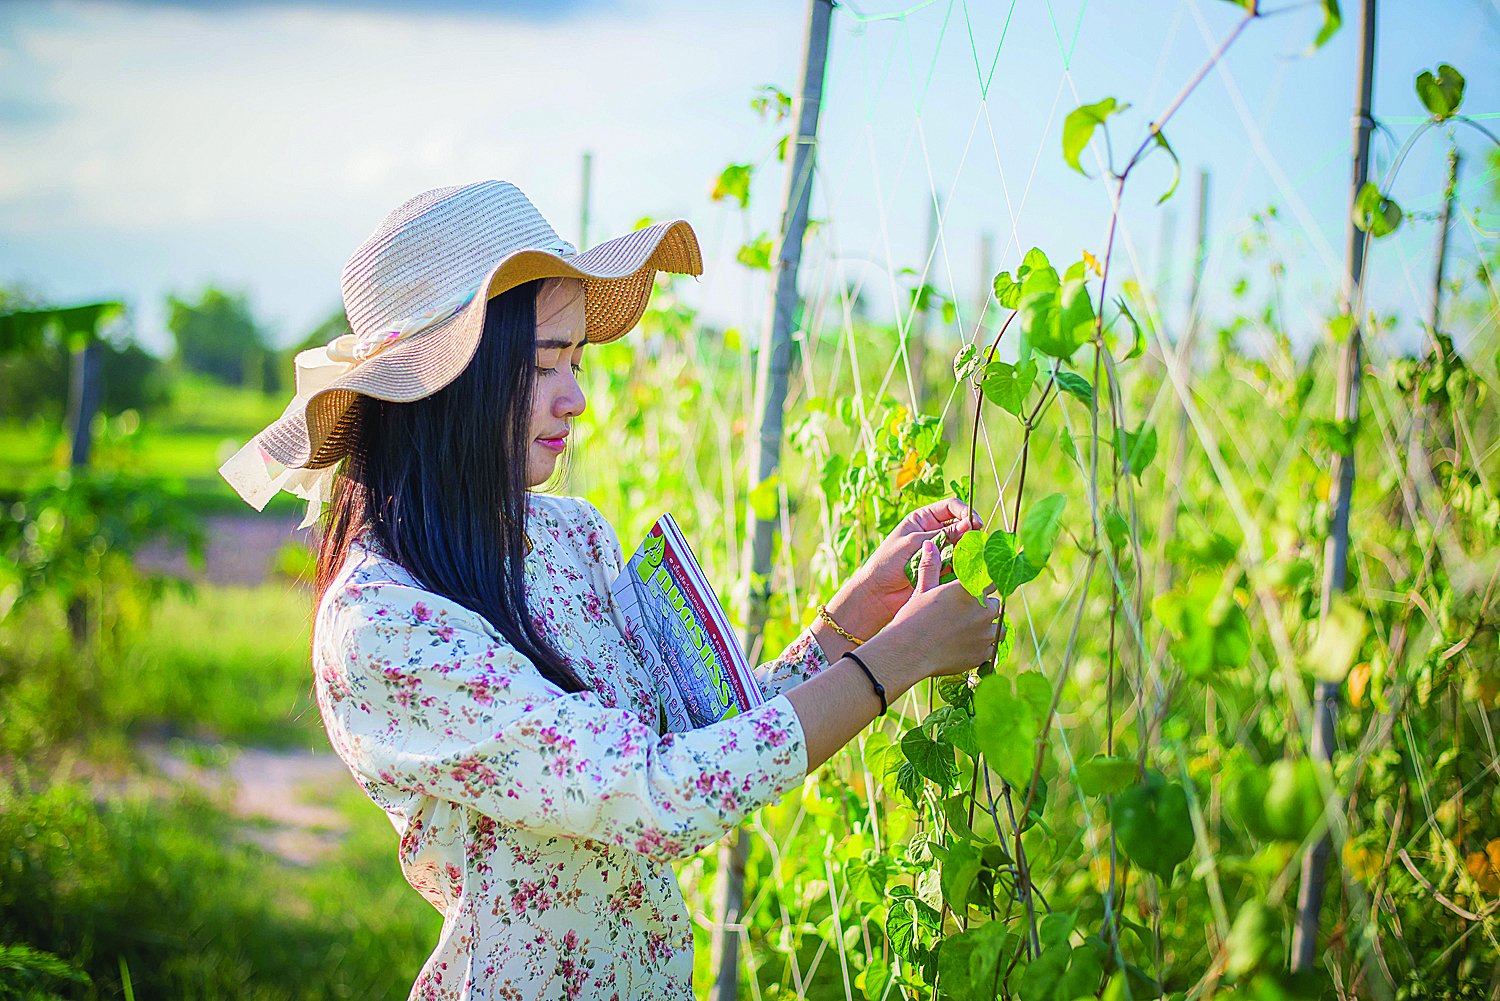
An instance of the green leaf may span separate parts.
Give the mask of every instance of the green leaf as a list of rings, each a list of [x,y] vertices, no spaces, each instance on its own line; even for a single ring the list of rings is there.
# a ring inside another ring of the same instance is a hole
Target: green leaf
[[[1094,392],[1092,384],[1084,377],[1072,372],[1060,370],[1054,373],[1054,379],[1060,390],[1069,394],[1087,405],[1092,406],[1094,398]]]
[[[1353,211],[1353,220],[1357,227],[1367,232],[1374,238],[1384,237],[1397,230],[1403,218],[1403,212],[1397,203],[1383,194],[1373,182],[1366,182],[1357,194]]]
[[[1416,79],[1416,91],[1424,106],[1437,121],[1443,121],[1455,114],[1461,105],[1465,88],[1465,79],[1455,68],[1447,64],[1440,64],[1435,75],[1430,71],[1423,71]]]
[[[1045,565],[1050,558],[1060,529],[1061,516],[1066,504],[1066,496],[1054,493],[1031,504],[1028,508],[1019,534],[1023,552],[1028,560],[1039,567]]]
[[[1121,360],[1127,361],[1139,357],[1144,353],[1146,345],[1146,338],[1142,327],[1133,315],[1124,299],[1119,297],[1115,302],[1120,312],[1121,317],[1128,323],[1132,332],[1131,345]]]
[[[1161,593],[1152,600],[1152,612],[1169,637],[1168,651],[1187,675],[1201,680],[1210,678],[1217,670],[1244,667],[1249,661],[1251,639],[1248,618],[1231,596],[1219,594],[1218,585],[1211,580],[1201,580],[1193,584]]]
[[[1039,733],[1039,722],[1031,706],[1013,695],[1008,679],[998,675],[990,675],[982,680],[975,693],[976,739],[990,766],[1013,786],[1021,786],[1029,782],[1036,752],[1035,743]]]
[[[1097,992],[1103,976],[1103,969],[1098,955],[1090,943],[1072,948],[1067,971],[1059,981],[1055,997],[1068,1000],[1091,997]]]
[[[895,781],[897,789],[911,802],[914,807],[921,801],[923,790],[923,778],[909,759],[901,762],[895,771]]]
[[[1077,782],[1081,791],[1088,796],[1107,795],[1120,791],[1133,783],[1140,773],[1137,764],[1133,759],[1097,755],[1077,765]]]
[[[758,270],[771,270],[771,260],[773,249],[773,242],[767,234],[762,233],[755,239],[741,246],[737,252],[736,257],[737,262],[747,267]]]
[[[922,726],[936,741],[950,744],[971,757],[977,756],[979,752],[975,742],[973,717],[968,708],[949,704],[936,709],[923,721]]]
[[[1173,178],[1168,188],[1160,197],[1157,202],[1158,206],[1172,197],[1178,187],[1181,176],[1181,166],[1179,158],[1161,131],[1157,130],[1153,134],[1153,139],[1156,146],[1166,151],[1173,163]]]
[[[952,560],[956,545],[946,542],[946,532],[939,531],[929,539],[938,547],[940,560],[939,584],[950,582],[956,578],[952,566]],[[904,567],[905,574],[909,583],[914,588],[917,584],[922,552],[920,546],[910,557]]]
[[[1114,801],[1111,819],[1121,847],[1132,862],[1169,882],[1175,867],[1190,856],[1195,841],[1186,794],[1181,785],[1168,781],[1158,772],[1148,770],[1145,779],[1119,794]]]
[[[752,164],[731,164],[722,171],[711,192],[712,201],[738,200],[742,208],[747,207],[750,195],[750,185],[752,173]]]
[[[997,529],[986,538],[984,554],[986,566],[992,582],[996,585],[999,597],[1006,598],[1019,586],[1035,578],[1040,571],[1040,567],[1033,564],[1017,549],[1015,537],[1011,534]],[[978,533],[971,531],[966,536]]]
[[[1129,541],[1131,532],[1129,524],[1114,505],[1110,504],[1106,510],[1104,521],[1105,533],[1110,543],[1116,550],[1123,549]]]
[[[1039,248],[1033,247],[1024,255],[1022,263],[1017,270],[1017,281],[1023,284],[1037,272],[1051,272],[1053,276],[1052,287],[1056,288],[1055,270],[1051,268],[1050,262],[1046,254]]]
[[[1255,971],[1264,959],[1274,959],[1280,950],[1280,933],[1276,926],[1275,914],[1260,900],[1252,898],[1242,903],[1225,942],[1228,958],[1226,972],[1233,978],[1240,978]]]
[[[1143,472],[1150,464],[1157,452],[1157,435],[1154,427],[1144,423],[1134,432],[1120,429],[1116,447],[1122,462],[1131,474],[1139,481]]]
[[[985,398],[995,405],[1019,417],[1022,413],[1027,394],[1035,382],[1037,367],[1034,361],[1029,360],[1016,366],[1005,362],[992,362],[985,366],[983,382],[981,387]]]
[[[890,903],[885,925],[885,929],[893,950],[898,955],[910,960],[915,959],[916,933],[916,908],[921,902],[912,897],[905,896],[897,898]]]
[[[889,963],[880,957],[875,955],[867,964],[861,976],[862,990],[867,1001],[879,1001],[886,996],[887,989],[894,978],[894,972]]]
[[[779,475],[774,474],[758,484],[750,491],[749,502],[753,514],[760,522],[773,522],[777,520],[780,505],[779,496]]]
[[[1015,691],[1018,698],[1029,706],[1034,717],[1039,721],[1045,719],[1051,708],[1052,694],[1052,685],[1042,673],[1035,671],[1027,671],[1016,674],[1014,678]]]
[[[1015,309],[1019,301],[1021,286],[1008,272],[999,272],[993,279],[993,289],[996,299],[1002,307],[1009,309]]]
[[[1079,158],[1091,139],[1096,128],[1103,124],[1109,116],[1124,110],[1129,105],[1120,105],[1112,96],[1095,103],[1081,106],[1068,114],[1065,120],[1062,136],[1063,155],[1065,162],[1074,169],[1088,176],[1087,172],[1080,165]]]
[[[1055,997],[1060,983],[1066,971],[1072,951],[1065,941],[1046,948],[1026,966],[1020,977],[1017,989],[1017,996],[1026,999],[1042,999],[1049,1001]]]
[[[1342,19],[1338,0],[1322,0],[1324,19],[1312,45],[1313,50],[1319,49],[1328,42],[1341,27]]]
[[[984,535],[981,531],[971,530],[963,535],[954,546],[953,561],[953,568],[957,578],[968,592],[975,597],[982,597],[984,590],[990,585],[991,580],[986,561],[986,544]]]
[[[1356,661],[1367,630],[1365,616],[1348,598],[1341,596],[1333,601],[1328,616],[1321,621],[1316,639],[1305,656],[1304,663],[1307,670],[1320,680],[1337,683],[1343,681]]]
[[[964,842],[957,842],[950,845],[948,855],[941,866],[941,886],[943,897],[953,910],[961,914],[966,911],[971,889],[982,867],[982,859],[978,849]]]
[[[980,355],[978,347],[974,344],[968,343],[963,346],[956,355],[953,362],[953,369],[957,380],[961,381],[966,379],[980,366]]]
[[[1076,926],[1077,916],[1075,911],[1057,911],[1044,915],[1039,925],[1038,941],[1045,947],[1066,943]]]
[[[958,770],[954,757],[954,745],[945,740],[933,740],[923,727],[915,727],[904,735],[900,745],[902,752],[920,775],[935,782],[944,792],[956,784],[958,777]]]
[[[1081,275],[1064,278],[1056,292],[1042,286],[1033,291],[1030,279],[1021,301],[1023,332],[1031,345],[1038,351],[1055,358],[1068,359],[1089,338],[1095,322],[1095,311],[1085,280]]]
[[[945,938],[938,955],[938,976],[944,995],[956,1001],[993,1001],[998,965],[1013,954],[1019,941],[1017,937],[1008,933],[1004,921],[990,921]]]
[[[947,705],[969,712],[973,702],[973,689],[969,684],[967,675],[957,675],[944,678],[939,681],[937,686],[939,695]]]

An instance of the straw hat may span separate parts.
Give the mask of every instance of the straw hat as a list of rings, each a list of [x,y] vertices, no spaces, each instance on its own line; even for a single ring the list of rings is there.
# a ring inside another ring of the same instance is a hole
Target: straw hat
[[[619,338],[639,323],[658,272],[701,275],[702,257],[694,231],[683,219],[658,223],[578,253],[573,245],[561,239],[523,192],[509,182],[490,180],[424,192],[392,211],[346,263],[340,284],[351,333],[296,356],[297,393],[284,412],[221,467],[221,474],[258,510],[281,488],[317,502],[329,499],[332,466],[348,452],[358,394],[401,403],[431,395],[455,379],[470,361],[482,333],[488,300],[525,282],[552,277],[582,279],[588,343],[604,343]]]

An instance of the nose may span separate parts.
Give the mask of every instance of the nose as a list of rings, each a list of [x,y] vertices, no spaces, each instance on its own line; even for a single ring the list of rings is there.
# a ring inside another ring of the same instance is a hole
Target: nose
[[[586,408],[586,397],[575,373],[569,368],[564,368],[567,375],[567,385],[563,387],[554,401],[554,415],[560,418],[575,418],[583,413]]]

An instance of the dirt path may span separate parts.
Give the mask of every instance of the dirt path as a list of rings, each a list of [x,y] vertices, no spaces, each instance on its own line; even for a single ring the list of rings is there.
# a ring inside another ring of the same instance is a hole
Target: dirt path
[[[306,867],[319,863],[335,850],[349,827],[347,819],[329,804],[351,788],[352,781],[345,765],[332,752],[280,751],[249,747],[225,751],[220,746],[178,740],[142,744],[140,750],[169,780],[197,788],[233,816],[245,821],[241,836],[292,864]]]
[[[204,570],[191,569],[182,551],[158,543],[145,547],[137,554],[136,563],[143,570],[185,577],[200,582],[221,585],[256,585],[264,582],[272,573],[278,554],[288,544],[306,548],[310,543],[310,530],[296,531],[298,517],[292,516],[257,515],[213,515],[204,517],[203,526],[206,537]]]

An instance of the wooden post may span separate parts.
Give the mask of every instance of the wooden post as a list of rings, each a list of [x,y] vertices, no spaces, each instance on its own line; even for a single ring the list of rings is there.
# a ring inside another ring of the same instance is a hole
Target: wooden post
[[[592,169],[592,153],[586,150],[582,155],[581,178],[580,219],[578,238],[578,249],[580,253],[587,249],[590,217],[591,177]]]
[[[810,0],[803,77],[796,117],[795,146],[785,185],[782,224],[773,267],[773,292],[757,369],[756,402],[759,431],[749,465],[751,489],[778,473],[784,409],[791,359],[791,332],[798,297],[797,282],[809,206],[833,0]],[[716,979],[710,995],[713,1001],[735,1001],[738,993],[738,932],[730,927],[741,921],[744,867],[749,848],[743,830],[737,830],[720,850],[719,914],[714,939]],[[770,595],[774,534],[780,519],[762,520],[747,506],[748,614],[741,642],[753,665],[760,657]]]
[[[91,449],[91,425],[101,403],[102,391],[101,367],[103,358],[102,346],[96,337],[90,337],[86,345],[73,349],[68,404],[68,417],[71,440],[71,465],[76,469],[89,465]]]
[[[1349,206],[1346,283],[1344,290],[1344,307],[1353,322],[1340,353],[1334,416],[1340,427],[1352,429],[1357,426],[1360,398],[1363,297],[1361,288],[1366,233],[1353,223],[1352,206],[1368,177],[1373,73],[1375,54],[1376,0],[1363,0],[1361,7],[1361,47],[1353,129],[1354,151]],[[1331,522],[1326,546],[1320,619],[1326,623],[1335,600],[1345,591],[1349,543],[1349,516],[1355,476],[1355,456],[1352,446],[1347,453],[1334,455]],[[1316,962],[1317,934],[1332,841],[1325,832],[1303,858],[1291,959],[1292,971],[1308,971]],[[1312,742],[1309,751],[1316,760],[1331,760],[1339,707],[1341,682],[1319,681],[1315,688]]]

